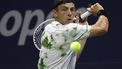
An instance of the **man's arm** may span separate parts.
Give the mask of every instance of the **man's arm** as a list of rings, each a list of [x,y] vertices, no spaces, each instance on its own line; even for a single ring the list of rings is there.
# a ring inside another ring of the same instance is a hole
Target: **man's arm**
[[[106,16],[102,15],[101,15],[98,20],[95,24],[91,26],[91,30],[90,35],[91,37],[96,36],[102,35],[108,32],[109,22],[108,23],[108,18]]]
[[[91,26],[90,37],[103,35],[104,34],[108,32],[109,22],[108,23],[108,18],[105,16],[104,15],[100,15],[96,23],[92,25]],[[104,8],[98,3],[97,3],[93,5],[89,8],[88,7],[88,11],[92,13],[93,15],[97,15],[97,14],[100,10],[104,10]],[[80,52],[78,53],[77,58],[78,60],[83,50],[84,46],[83,46]],[[84,41],[81,40],[78,42],[82,43]],[[80,21],[79,20],[79,22],[80,22]]]
[[[104,34],[108,32],[108,28],[109,24],[107,17],[106,17],[103,15],[101,15],[98,20],[95,24],[91,26],[90,36],[92,37],[95,36],[99,36]],[[77,55],[77,61],[79,59],[85,45],[85,41],[83,40],[78,41],[82,44],[82,46],[80,51]]]
[[[109,22],[108,23],[108,18],[104,15],[100,15],[97,21],[94,25],[91,25],[91,29],[90,36],[97,36],[102,35],[108,32]],[[97,3],[93,5],[89,8],[86,9],[94,15],[97,15],[101,10],[104,11],[104,8],[98,3]]]

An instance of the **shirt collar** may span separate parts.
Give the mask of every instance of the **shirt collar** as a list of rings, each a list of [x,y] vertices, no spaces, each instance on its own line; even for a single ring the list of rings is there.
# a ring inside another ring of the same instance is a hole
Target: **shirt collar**
[[[61,23],[57,21],[52,21],[52,23],[57,25],[61,25]]]

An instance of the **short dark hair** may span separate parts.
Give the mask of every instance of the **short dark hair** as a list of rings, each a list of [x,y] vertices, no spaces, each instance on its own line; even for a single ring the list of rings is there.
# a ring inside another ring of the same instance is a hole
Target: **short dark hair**
[[[75,5],[74,0],[54,0],[54,5],[53,9],[54,9],[60,5],[62,4],[69,3],[73,2]]]

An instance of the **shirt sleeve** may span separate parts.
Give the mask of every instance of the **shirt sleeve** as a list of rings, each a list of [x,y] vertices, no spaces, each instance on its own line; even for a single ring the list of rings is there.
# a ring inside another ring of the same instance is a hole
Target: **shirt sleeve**
[[[77,24],[72,26],[76,27],[76,30],[73,36],[73,39],[76,40],[84,39],[88,38],[90,34],[91,26],[89,25],[85,25]]]

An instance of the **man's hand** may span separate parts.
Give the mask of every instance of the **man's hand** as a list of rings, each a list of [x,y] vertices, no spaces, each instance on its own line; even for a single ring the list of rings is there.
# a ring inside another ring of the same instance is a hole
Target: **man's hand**
[[[94,15],[97,15],[97,12],[98,14],[100,10],[104,10],[104,8],[98,3],[93,4],[95,5],[90,5],[92,6],[86,9]]]

